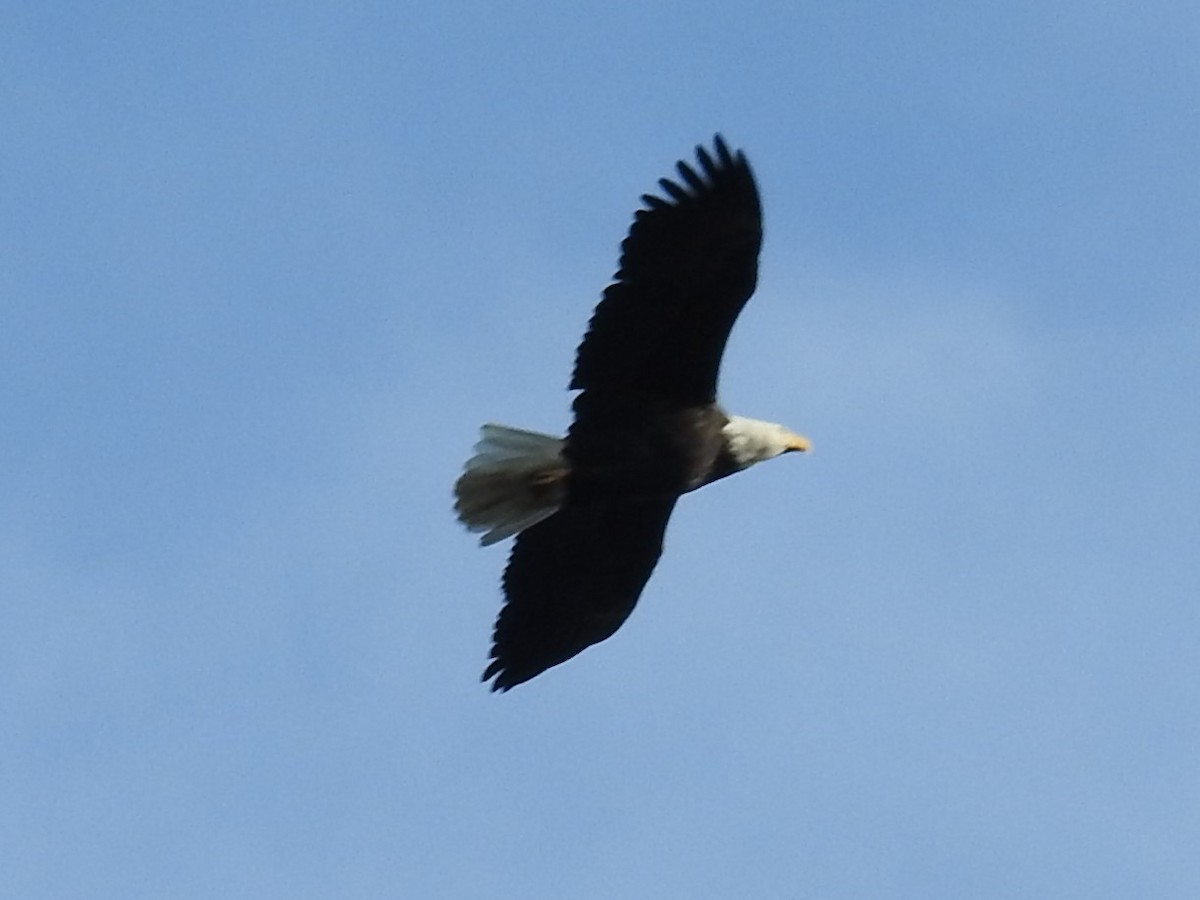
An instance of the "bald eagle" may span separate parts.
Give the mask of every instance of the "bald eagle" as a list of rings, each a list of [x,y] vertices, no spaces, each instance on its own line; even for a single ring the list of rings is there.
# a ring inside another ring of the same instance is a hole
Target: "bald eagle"
[[[659,180],[665,198],[646,194],[622,247],[619,270],[596,308],[577,354],[569,389],[579,391],[573,402],[574,420],[565,438],[493,424],[484,425],[475,452],[455,486],[457,518],[486,545],[517,535],[503,578],[505,602],[495,625],[490,659],[481,679],[495,691],[507,691],[614,634],[631,613],[660,556],[668,519],[680,495],[784,453],[811,449],[809,440],[777,424],[731,415],[717,404],[718,370],[734,320],[755,289],[762,233],[760,200],[745,153],[732,153],[718,134],[712,151],[696,147],[697,167],[677,162],[679,181]]]

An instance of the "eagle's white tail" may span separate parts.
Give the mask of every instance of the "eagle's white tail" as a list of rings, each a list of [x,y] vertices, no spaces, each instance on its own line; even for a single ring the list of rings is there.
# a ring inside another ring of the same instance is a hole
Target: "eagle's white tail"
[[[481,427],[481,438],[474,448],[475,454],[466,464],[464,472],[455,483],[455,509],[459,519],[471,532],[484,532],[480,544],[487,546],[514,535],[548,517],[558,510],[564,500],[568,465],[561,455],[564,439],[540,433],[489,423]]]

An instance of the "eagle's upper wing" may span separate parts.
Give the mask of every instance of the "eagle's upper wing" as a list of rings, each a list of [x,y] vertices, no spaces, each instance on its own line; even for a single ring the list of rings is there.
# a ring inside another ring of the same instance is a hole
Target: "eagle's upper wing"
[[[760,201],[753,176],[743,152],[732,154],[720,136],[715,137],[714,154],[697,146],[698,171],[682,161],[678,163],[679,183],[662,178],[659,183],[669,200],[647,194],[623,245],[620,268],[597,307],[577,353],[571,389],[609,393],[647,392],[688,406],[714,402],[722,353],[735,319],[755,288],[762,233]]]

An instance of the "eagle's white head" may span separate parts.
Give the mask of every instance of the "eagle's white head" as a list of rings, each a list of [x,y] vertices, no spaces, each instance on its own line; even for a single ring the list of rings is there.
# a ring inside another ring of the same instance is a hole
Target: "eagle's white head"
[[[755,464],[793,451],[804,452],[811,450],[812,445],[809,439],[790,430],[780,424],[731,415],[721,431],[730,454],[740,469],[744,469]]]

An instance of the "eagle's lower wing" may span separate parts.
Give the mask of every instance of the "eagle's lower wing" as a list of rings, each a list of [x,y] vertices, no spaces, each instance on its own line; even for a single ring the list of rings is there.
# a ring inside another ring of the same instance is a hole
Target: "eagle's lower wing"
[[[568,506],[517,536],[503,580],[506,602],[496,622],[490,661],[482,680],[495,678],[491,689],[505,691],[572,657],[589,646],[610,637],[631,613],[661,554],[665,528],[677,498],[672,496],[598,502],[576,507]]]

